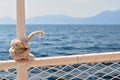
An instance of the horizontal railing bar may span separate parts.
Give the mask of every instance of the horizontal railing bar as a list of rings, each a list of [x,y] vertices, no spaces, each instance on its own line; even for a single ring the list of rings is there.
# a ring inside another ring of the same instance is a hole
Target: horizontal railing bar
[[[29,60],[29,61],[23,64],[22,65],[26,65],[28,68],[31,67],[35,67],[46,66],[61,65],[78,64],[76,63],[94,63],[98,62],[96,63],[104,62],[119,61],[120,59],[120,52],[108,52],[104,53],[100,53],[88,54],[79,55],[65,56],[53,57],[41,58],[37,58],[33,60]],[[0,64],[0,70],[2,69],[15,68],[17,65],[21,65],[19,64],[16,62],[11,60],[9,61],[1,61]]]
[[[12,68],[16,68],[17,64],[14,60],[8,60],[4,61],[0,61],[0,70],[6,70]]]
[[[88,54],[80,55],[66,56],[56,57],[42,58],[38,59],[40,58],[33,60],[35,61],[30,62],[29,65],[30,66],[34,67],[45,66],[61,65],[63,65],[75,64],[80,63],[94,63],[98,62],[96,63],[104,62],[119,61],[120,59],[120,52],[108,52],[104,53],[100,53]]]

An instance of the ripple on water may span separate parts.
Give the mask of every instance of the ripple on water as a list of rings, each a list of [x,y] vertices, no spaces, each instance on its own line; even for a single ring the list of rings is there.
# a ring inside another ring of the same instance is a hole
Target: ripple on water
[[[37,38],[32,39],[31,44],[31,52],[37,57],[41,57],[56,56],[80,54],[83,53],[83,54],[87,53],[102,52],[119,51],[120,51],[120,26],[108,25],[41,25],[27,25],[26,29],[27,31],[27,35],[32,32],[37,30],[41,30],[45,32],[46,34],[44,38],[40,38],[36,37]],[[15,25],[9,25],[5,26],[3,25],[1,26],[0,24],[0,60],[6,59],[10,59],[9,55],[10,56],[8,51],[10,46],[10,42],[11,40],[16,38],[16,33],[15,35],[16,30]]]

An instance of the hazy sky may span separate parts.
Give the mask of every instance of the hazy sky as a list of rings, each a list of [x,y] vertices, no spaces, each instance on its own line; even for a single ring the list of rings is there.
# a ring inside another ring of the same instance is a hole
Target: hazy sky
[[[26,17],[28,18],[36,16],[50,15],[53,14],[53,15],[56,14],[56,15],[59,14],[71,16],[76,17],[86,17],[95,15],[103,11],[109,10],[113,11],[119,9],[120,9],[120,0],[25,0],[26,4]],[[7,16],[14,18],[16,17],[16,0],[0,0],[0,18]]]

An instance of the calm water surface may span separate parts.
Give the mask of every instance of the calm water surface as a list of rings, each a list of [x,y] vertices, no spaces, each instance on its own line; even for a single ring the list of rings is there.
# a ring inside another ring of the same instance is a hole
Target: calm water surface
[[[120,51],[120,25],[27,25],[26,29],[27,33],[27,35],[31,32],[33,31],[40,30],[44,31],[46,34],[44,38],[35,37],[31,42],[31,53],[35,55],[35,57],[42,57],[55,56],[72,55],[83,54],[92,53],[107,52]],[[0,60],[4,60],[11,59],[8,51],[10,47],[10,42],[11,40],[16,38],[16,26],[14,25],[0,25]]]

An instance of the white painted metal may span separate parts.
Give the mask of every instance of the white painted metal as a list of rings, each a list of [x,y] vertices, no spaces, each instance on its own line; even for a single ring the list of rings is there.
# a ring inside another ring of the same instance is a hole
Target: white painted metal
[[[42,58],[38,58],[34,60],[24,61],[20,62],[16,62],[12,60],[4,61],[0,61],[0,70],[6,70],[14,68],[17,69],[17,80],[28,80],[28,74],[27,70],[31,67],[36,67],[53,66],[58,65],[56,66],[74,64],[89,63],[96,63],[107,62],[120,61],[120,52],[109,52],[107,53],[98,53],[90,54],[78,55],[68,56],[54,57]]]
[[[24,65],[22,66],[26,65],[24,66],[28,68],[31,67],[46,66],[61,65],[75,64],[80,63],[93,63],[97,62],[97,63],[101,62],[105,62],[118,61],[120,60],[120,52],[110,52],[106,53],[99,53],[89,54],[79,55],[67,56],[55,57],[41,58],[37,58],[33,60],[28,61],[25,63],[23,64],[25,65],[21,64],[21,66]],[[0,64],[0,71],[2,68],[2,70],[6,69],[15,68],[20,65],[20,63],[18,63],[14,61],[10,60],[11,61],[1,61]]]
[[[26,33],[25,30],[25,3],[24,2],[26,1],[22,0],[18,0],[16,1],[17,3],[17,11],[16,9],[17,13],[17,38],[20,40],[24,40],[25,38]],[[26,66],[23,65],[23,63],[17,63],[20,65],[17,65],[17,80],[28,80],[28,75]]]
[[[22,63],[19,63],[17,67],[17,80],[28,80],[28,72],[27,69],[28,71],[26,64]]]
[[[17,37],[20,41],[21,40],[25,38],[25,7],[24,3],[25,5],[24,0],[18,0],[16,1],[17,3],[17,9],[16,7],[17,11],[16,9],[17,13]]]

